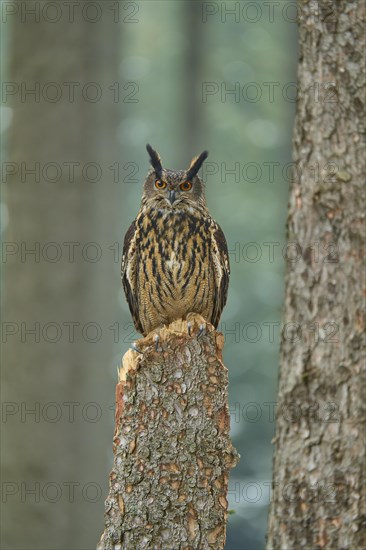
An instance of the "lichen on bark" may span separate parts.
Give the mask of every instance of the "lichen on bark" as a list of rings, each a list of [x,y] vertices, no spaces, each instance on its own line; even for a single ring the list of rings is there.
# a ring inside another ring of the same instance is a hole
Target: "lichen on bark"
[[[179,320],[158,331],[160,337],[157,350],[154,338],[155,332],[136,342],[141,354],[131,350],[125,354],[116,390],[116,420],[114,440],[114,463],[110,478],[110,488],[105,507],[105,528],[98,546],[98,550],[142,548],[156,549],[222,549],[225,543],[227,512],[227,494],[229,470],[236,464],[238,457],[229,437],[230,420],[228,409],[228,372],[222,361],[223,336],[206,323],[206,333],[198,339],[199,325],[205,320],[194,314],[190,319],[192,325],[190,337],[186,321]]]

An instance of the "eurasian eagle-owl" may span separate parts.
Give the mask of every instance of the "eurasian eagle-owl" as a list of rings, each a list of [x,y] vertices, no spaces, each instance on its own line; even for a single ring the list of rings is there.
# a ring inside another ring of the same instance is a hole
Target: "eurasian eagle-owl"
[[[227,298],[230,269],[226,239],[220,227],[212,218],[207,208],[203,182],[197,174],[207,156],[207,151],[193,159],[188,169],[179,171],[163,168],[160,155],[148,144],[147,148],[152,166],[145,181],[140,210],[125,236],[121,270],[124,290],[136,329],[145,336],[150,332],[179,318],[185,319],[188,313],[198,313],[217,328],[221,314]]]

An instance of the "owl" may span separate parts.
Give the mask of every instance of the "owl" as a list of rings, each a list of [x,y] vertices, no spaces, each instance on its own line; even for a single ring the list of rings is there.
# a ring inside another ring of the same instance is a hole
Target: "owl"
[[[193,160],[187,170],[172,170],[163,168],[160,156],[151,146],[147,145],[151,166],[145,181],[140,210],[125,235],[121,271],[123,286],[136,329],[145,336],[152,331],[179,318],[186,319],[189,313],[197,313],[217,328],[221,314],[227,299],[230,269],[226,239],[220,227],[211,216],[206,204],[204,184],[198,174],[200,168],[208,155],[207,150]]]

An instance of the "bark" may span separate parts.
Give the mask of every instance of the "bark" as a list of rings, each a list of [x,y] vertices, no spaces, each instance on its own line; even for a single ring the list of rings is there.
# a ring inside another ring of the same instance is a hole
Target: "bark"
[[[238,456],[229,439],[229,415],[227,402],[228,373],[222,362],[223,336],[209,324],[205,335],[199,338],[188,335],[187,322],[179,320],[161,330],[158,351],[152,333],[136,343],[143,354],[130,350],[125,354],[116,390],[116,420],[114,440],[114,464],[110,477],[110,488],[105,510],[105,529],[98,545],[98,550],[142,548],[167,549],[222,549],[225,544],[227,512],[227,493],[229,469],[235,466]],[[197,334],[202,317],[194,316],[192,334]]]
[[[299,3],[300,29],[299,97],[294,135],[294,157],[297,175],[291,191],[288,222],[288,240],[301,246],[302,253],[297,262],[289,262],[286,279],[285,314],[285,330],[282,339],[272,498],[270,510],[267,549],[315,548],[365,548],[365,495],[363,491],[365,432],[364,366],[362,344],[364,331],[363,294],[364,290],[363,259],[364,229],[364,142],[362,113],[365,99],[364,42],[365,4],[363,0],[321,1],[310,0]],[[291,336],[289,323],[298,330]]]

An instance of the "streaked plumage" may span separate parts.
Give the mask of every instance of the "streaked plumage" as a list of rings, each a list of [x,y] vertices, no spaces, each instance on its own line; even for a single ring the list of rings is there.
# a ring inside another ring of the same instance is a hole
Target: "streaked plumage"
[[[226,241],[223,233],[218,225],[211,217],[206,206],[203,184],[197,173],[207,155],[206,151],[192,161],[190,168],[186,171],[166,170],[162,168],[159,155],[147,145],[153,168],[149,173],[145,182],[140,211],[125,235],[122,263],[122,280],[126,296],[136,329],[144,335],[148,334],[152,330],[179,318],[186,318],[188,313],[198,313],[217,328],[227,297],[229,278],[229,261]],[[166,187],[159,189],[158,184]]]

